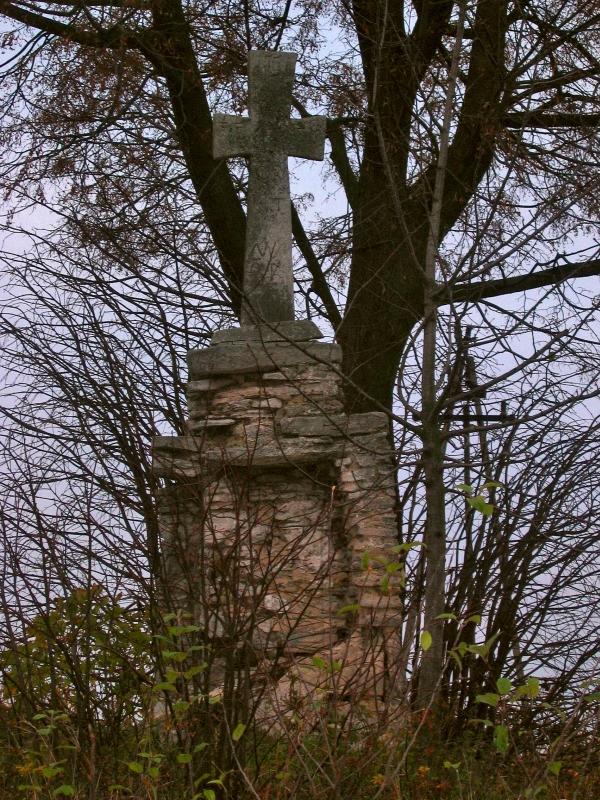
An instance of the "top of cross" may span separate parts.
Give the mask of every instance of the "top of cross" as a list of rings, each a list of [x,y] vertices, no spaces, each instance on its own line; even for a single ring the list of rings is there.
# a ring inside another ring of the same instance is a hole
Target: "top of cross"
[[[215,158],[249,156],[249,181],[247,201],[247,226],[244,273],[242,324],[273,323],[294,319],[291,211],[288,165],[288,156],[318,160],[324,158],[325,118],[317,116],[300,119],[290,119],[290,109],[296,59],[296,54],[268,51],[251,51],[248,55],[249,101],[249,118],[215,114],[213,128],[213,153]]]

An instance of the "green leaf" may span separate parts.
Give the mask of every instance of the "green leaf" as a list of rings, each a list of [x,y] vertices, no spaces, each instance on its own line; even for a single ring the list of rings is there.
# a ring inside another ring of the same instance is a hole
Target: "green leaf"
[[[468,617],[466,621],[471,623],[478,624],[481,622],[481,615],[477,614],[473,614]]]
[[[380,583],[380,590],[384,593],[388,593],[389,591],[389,584],[390,580],[388,574],[386,574],[381,578]]]
[[[420,638],[420,645],[423,651],[428,651],[432,644],[432,636],[430,632],[426,631],[422,631]]]
[[[454,762],[454,763],[447,760],[446,759],[443,763],[443,767],[447,769],[452,769],[457,771],[460,766],[461,762]]]
[[[48,727],[37,728],[37,733],[42,736],[47,736],[53,732],[54,728],[53,726],[46,726]]]
[[[137,774],[141,774],[142,773],[144,769],[143,765],[139,762],[134,761],[126,762],[129,769],[133,772]]]
[[[179,626],[170,626],[166,629],[170,635],[177,637],[182,635],[201,631],[200,627],[196,625],[181,625]]]
[[[478,495],[475,497],[468,497],[467,500],[468,503],[472,508],[485,516],[489,516],[493,513],[494,509],[494,505],[487,502],[482,495]]]
[[[370,562],[370,555],[368,551],[365,551],[362,556],[361,559],[360,565],[362,570],[366,570],[369,566]]]
[[[488,655],[493,645],[501,633],[498,631],[483,644],[479,644],[467,645],[467,650],[472,653],[484,658]]]
[[[501,724],[495,726],[493,737],[494,745],[498,751],[504,753],[508,750],[509,740],[509,734],[507,726]]]
[[[493,707],[497,707],[500,699],[500,695],[493,693],[484,693],[475,697],[477,702],[489,705]]]
[[[352,603],[354,604],[349,604],[342,607],[337,611],[337,615],[344,615],[358,612],[361,606],[357,603]]]
[[[246,729],[246,725],[242,723],[238,723],[233,731],[232,735],[232,739],[236,742],[240,740],[244,733]]]
[[[205,788],[202,793],[203,797],[207,800],[216,800],[216,794],[214,790],[207,788]]]
[[[192,760],[192,755],[188,753],[178,753],[176,759],[178,764],[189,764]]]
[[[60,796],[73,796],[75,793],[75,788],[71,785],[67,784],[63,784],[53,791],[52,795],[55,797]]]
[[[156,691],[176,691],[176,686],[171,683],[165,682],[161,682],[156,684],[153,688]]]
[[[206,670],[207,664],[198,664],[200,665],[195,665],[191,667],[183,673],[185,678],[189,679],[197,675],[202,673]]]
[[[562,762],[560,761],[552,761],[548,766],[548,770],[553,774],[557,776],[558,776],[562,768]]]
[[[43,777],[49,779],[53,778],[57,775],[61,774],[65,770],[61,767],[53,766],[46,766],[41,769]]]
[[[165,659],[172,660],[178,662],[182,662],[188,658],[187,652],[169,650],[165,650],[161,652]]]
[[[207,742],[204,742],[200,743],[194,747],[193,752],[196,753],[203,751],[207,746],[208,748],[208,744]]]
[[[457,615],[451,612],[446,612],[444,613],[440,614],[434,619],[439,620],[457,620]]]
[[[487,481],[484,483],[482,488],[487,489],[498,489],[503,488],[503,484],[499,482],[495,481],[491,480],[493,481]]]
[[[456,649],[460,656],[463,657],[468,651],[469,653],[469,646],[466,642],[462,641],[460,641],[457,646]]]
[[[187,701],[183,700],[178,700],[173,704],[173,708],[176,714],[182,714],[186,712],[191,704]]]
[[[538,697],[539,695],[540,684],[537,678],[529,677],[525,685],[526,696],[533,699]]]
[[[151,778],[155,780],[159,777],[160,772],[160,768],[157,766],[150,766],[148,769],[148,773]]]
[[[407,552],[411,550],[416,548],[423,547],[425,543],[418,541],[411,541],[396,545],[391,548],[391,553],[400,553]]]
[[[460,491],[466,494],[471,495],[473,492],[473,488],[470,484],[461,483],[456,485],[456,488]]]
[[[504,696],[508,694],[512,691],[513,687],[512,683],[509,679],[504,677],[500,677],[496,682],[496,686],[499,694]]]
[[[466,646],[466,651],[475,655],[484,656],[488,653],[487,652],[485,644],[470,644]]]
[[[600,700],[600,692],[596,692],[586,695],[583,699],[584,701],[589,703],[590,702],[594,702]]]
[[[327,669],[327,665],[326,661],[320,656],[316,655],[312,657],[312,665],[317,668],[320,669],[326,670]]]

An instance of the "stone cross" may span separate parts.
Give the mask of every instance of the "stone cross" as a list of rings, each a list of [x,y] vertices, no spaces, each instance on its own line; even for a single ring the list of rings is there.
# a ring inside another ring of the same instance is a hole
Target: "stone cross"
[[[249,182],[247,202],[247,225],[243,290],[242,325],[294,320],[294,301],[292,253],[291,207],[288,164],[288,156],[317,160],[323,160],[326,118],[317,116],[301,119],[290,119],[291,96],[294,79],[296,55],[291,53],[252,50],[248,55],[249,101],[249,118],[220,114],[213,116],[213,154],[215,158],[249,156]]]

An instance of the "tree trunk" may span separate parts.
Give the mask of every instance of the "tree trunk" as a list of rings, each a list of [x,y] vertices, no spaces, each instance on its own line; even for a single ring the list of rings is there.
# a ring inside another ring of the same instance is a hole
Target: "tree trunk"
[[[394,387],[398,364],[412,328],[423,316],[423,261],[426,231],[423,225],[418,230],[399,204],[398,197],[392,199],[375,131],[370,130],[360,173],[353,230],[353,249],[346,312],[336,335],[343,349],[343,371],[348,381],[345,388],[347,408],[350,413],[392,408]]]

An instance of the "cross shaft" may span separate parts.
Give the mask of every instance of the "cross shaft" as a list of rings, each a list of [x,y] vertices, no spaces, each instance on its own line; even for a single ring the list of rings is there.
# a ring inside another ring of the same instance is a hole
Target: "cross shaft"
[[[251,51],[248,55],[249,99],[249,118],[220,114],[213,116],[213,154],[215,158],[245,156],[249,158],[249,181],[247,201],[247,225],[244,272],[242,324],[272,323],[294,320],[294,298],[291,213],[288,156],[317,160],[324,158],[325,118],[315,116],[303,119],[289,119],[296,58],[296,54],[265,51]]]

